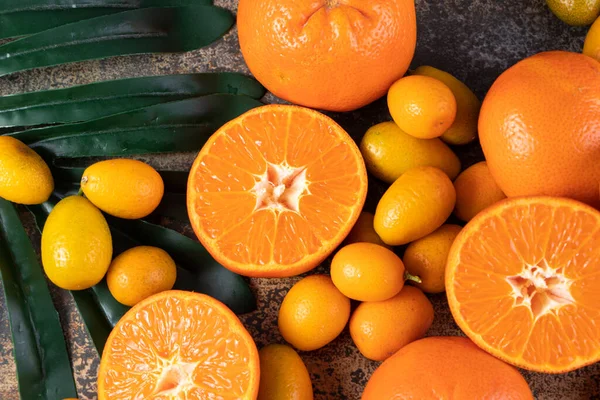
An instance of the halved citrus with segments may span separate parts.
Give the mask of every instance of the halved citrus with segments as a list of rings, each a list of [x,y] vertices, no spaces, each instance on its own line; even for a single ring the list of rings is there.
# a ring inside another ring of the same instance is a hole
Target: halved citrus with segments
[[[446,288],[451,311],[460,328],[479,346],[493,355],[514,365],[539,372],[554,373],[567,372],[600,360],[600,242],[600,212],[582,203],[570,199],[546,197],[508,199],[486,209],[469,222],[454,242],[449,256],[446,273]]]
[[[150,297],[137,304],[120,319],[108,338],[102,355],[98,377],[98,400],[149,399],[253,399],[257,397],[260,371],[258,353],[255,343],[234,313],[217,300],[202,294],[180,291],[166,291]]]
[[[363,207],[367,190],[367,177],[363,159],[358,148],[350,136],[330,118],[316,111],[296,106],[270,105],[251,110],[226,124],[213,135],[201,150],[191,169],[187,192],[187,207],[192,226],[199,239],[216,260],[231,270],[246,276],[263,277],[280,277],[296,275],[316,267],[342,242],[356,221]]]

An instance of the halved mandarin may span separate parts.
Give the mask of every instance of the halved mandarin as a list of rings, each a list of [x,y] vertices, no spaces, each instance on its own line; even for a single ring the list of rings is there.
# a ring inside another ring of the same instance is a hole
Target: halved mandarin
[[[343,241],[360,215],[367,194],[367,177],[364,162],[357,146],[350,136],[330,118],[316,111],[296,106],[280,105],[270,105],[254,109],[227,123],[213,135],[201,150],[191,169],[187,192],[187,205],[192,227],[199,239],[217,261],[234,272],[253,277],[283,277],[297,275],[316,267]]]
[[[98,400],[146,399],[167,400],[176,399],[199,400],[211,399],[236,400],[255,400],[258,393],[260,373],[258,352],[254,341],[234,313],[217,300],[203,294],[180,291],[165,291],[147,298],[128,311],[119,321],[108,338],[102,356],[98,376]]]
[[[446,272],[447,295],[452,313],[459,326],[476,344],[491,354],[516,366],[539,372],[558,373],[570,371],[600,361],[600,212],[589,206],[571,199],[547,197],[510,198],[486,209],[469,222],[454,242],[449,257]]]

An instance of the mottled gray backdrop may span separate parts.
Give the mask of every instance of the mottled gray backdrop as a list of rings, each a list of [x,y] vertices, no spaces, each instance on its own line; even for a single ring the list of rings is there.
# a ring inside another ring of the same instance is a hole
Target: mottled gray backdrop
[[[413,67],[426,64],[446,70],[464,81],[482,98],[497,76],[508,67],[523,58],[541,51],[558,49],[580,51],[586,30],[567,26],[553,16],[541,0],[416,0],[418,20],[418,44]],[[0,78],[0,95],[46,89],[59,88],[102,80],[148,75],[212,71],[234,71],[248,73],[239,49],[235,28],[221,40],[204,49],[184,54],[122,57],[26,72]],[[378,364],[365,359],[358,353],[346,331],[330,345],[316,352],[301,354],[312,376],[316,400],[358,400],[366,382]],[[81,399],[95,399],[96,375],[99,360],[76,312],[70,294],[53,287],[52,292],[68,341]],[[572,373],[554,376],[523,372],[537,399],[551,400],[600,399],[600,363]],[[254,279],[251,283],[258,298],[259,310],[242,318],[259,346],[282,341],[277,329],[276,317],[280,302],[289,288],[299,278],[270,280]],[[5,309],[0,307],[0,400],[18,399],[8,321]],[[390,119],[385,102],[381,100],[363,109],[349,113],[331,115],[357,139],[373,124]],[[437,315],[429,335],[460,335],[449,312],[444,295],[431,296]],[[187,168],[193,159],[193,153],[147,159],[158,167]],[[457,150],[464,164],[468,165],[482,158],[479,146],[474,144]],[[22,215],[34,242],[38,248],[39,237],[26,213]],[[217,0],[218,4],[235,11],[238,0]],[[372,199],[385,188],[374,180],[371,184]],[[180,230],[191,236],[189,225]],[[271,102],[278,100],[268,95],[264,101]],[[371,199],[367,207],[374,207]]]

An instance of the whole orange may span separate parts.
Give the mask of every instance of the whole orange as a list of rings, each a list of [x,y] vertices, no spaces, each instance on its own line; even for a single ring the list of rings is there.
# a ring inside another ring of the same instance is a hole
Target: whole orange
[[[523,60],[502,74],[492,86],[483,103],[479,121],[479,130],[482,147],[491,173],[504,193],[509,196],[549,195],[574,198],[596,207],[600,207],[600,85],[600,63],[582,54],[560,51],[539,54]]]
[[[416,44],[416,17],[414,0],[374,0],[368,1],[346,0],[239,0],[237,23],[241,51],[251,72],[267,89],[280,98],[309,107],[334,111],[350,111],[366,105],[383,96],[391,85],[405,74],[413,57]]]
[[[533,396],[525,380],[516,369],[481,350],[467,338],[459,337],[429,337],[414,342],[404,347],[386,361],[376,370],[367,384],[361,400],[407,400],[411,399],[428,400],[441,399],[464,400],[484,399],[523,400],[533,400]]]

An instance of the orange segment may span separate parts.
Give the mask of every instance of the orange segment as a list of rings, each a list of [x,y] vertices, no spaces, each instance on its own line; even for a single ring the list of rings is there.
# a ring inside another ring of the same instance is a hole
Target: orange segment
[[[166,291],[143,300],[124,315],[110,334],[103,351],[98,378],[98,400],[143,399],[198,399],[255,399],[258,391],[259,377],[259,363],[257,349],[252,339],[237,317],[225,306],[211,297],[197,293],[178,291]]]
[[[493,355],[514,365],[539,372],[560,373],[573,370],[600,360],[600,237],[600,212],[587,205],[570,199],[547,197],[510,198],[485,210],[468,223],[454,243],[449,256],[446,272],[447,295],[454,318],[463,331],[479,346]]]
[[[269,105],[252,110],[226,124],[213,135],[200,152],[190,172],[187,202],[191,224],[200,241],[219,262],[233,271],[247,276],[262,277],[282,277],[300,274],[317,266],[343,241],[358,218],[366,197],[367,187],[366,171],[362,157],[355,143],[343,129],[328,117],[315,111],[295,106]]]

